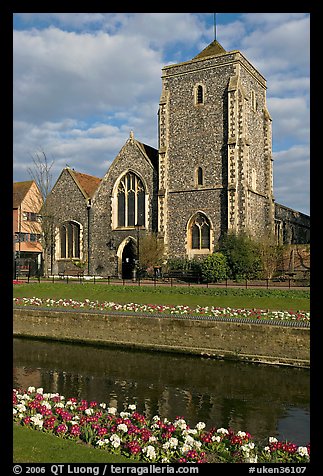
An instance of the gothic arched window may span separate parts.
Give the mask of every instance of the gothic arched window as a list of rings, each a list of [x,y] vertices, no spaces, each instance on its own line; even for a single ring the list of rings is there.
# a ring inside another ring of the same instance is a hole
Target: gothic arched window
[[[123,176],[120,181],[117,190],[117,197],[118,223],[118,227],[133,227],[138,224],[138,225],[145,226],[145,191],[144,186],[140,178],[132,172],[129,172]]]
[[[198,213],[191,223],[191,248],[196,250],[201,249],[210,249],[210,224],[208,220],[205,216],[200,213]]]
[[[62,224],[60,228],[60,242],[61,258],[80,258],[80,226],[78,223],[71,221]]]

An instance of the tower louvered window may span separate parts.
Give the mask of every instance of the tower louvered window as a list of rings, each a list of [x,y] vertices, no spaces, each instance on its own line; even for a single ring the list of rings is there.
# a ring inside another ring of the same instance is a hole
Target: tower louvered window
[[[197,104],[203,104],[204,100],[203,95],[203,89],[202,85],[198,85],[197,90]]]
[[[117,195],[118,199],[118,227],[133,227],[138,224],[138,225],[145,226],[145,191],[144,186],[140,178],[133,173],[129,172],[122,177],[119,183]]]

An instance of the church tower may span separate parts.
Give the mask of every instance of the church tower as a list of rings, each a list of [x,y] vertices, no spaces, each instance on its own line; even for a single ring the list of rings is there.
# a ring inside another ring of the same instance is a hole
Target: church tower
[[[245,231],[256,237],[274,232],[274,211],[271,130],[271,119],[266,106],[266,80],[239,51],[227,51],[215,40],[190,61],[164,67],[162,71],[162,89],[159,111],[159,179],[158,202],[158,234],[165,241],[168,256],[195,257],[212,253],[223,234],[231,230],[237,232]]]

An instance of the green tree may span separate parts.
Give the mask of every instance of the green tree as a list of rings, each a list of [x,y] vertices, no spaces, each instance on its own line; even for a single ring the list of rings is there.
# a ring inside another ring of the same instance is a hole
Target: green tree
[[[248,236],[246,233],[242,233],[236,234],[230,231],[223,239],[220,245],[220,250],[226,257],[229,270],[229,277],[233,279],[254,279],[260,277],[262,270],[262,259],[259,244]]]
[[[203,261],[201,265],[201,271],[203,279],[207,282],[214,282],[223,280],[227,278],[228,272],[228,268],[226,256],[220,252],[216,252],[211,255],[207,256]]]

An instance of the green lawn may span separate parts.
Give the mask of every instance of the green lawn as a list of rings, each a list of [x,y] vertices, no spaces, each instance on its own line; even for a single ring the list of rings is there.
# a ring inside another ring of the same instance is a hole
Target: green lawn
[[[16,463],[129,463],[133,464],[139,462],[120,455],[111,454],[104,450],[92,448],[87,445],[58,437],[57,436],[13,424],[13,462]]]
[[[189,286],[178,287],[162,286],[134,286],[110,285],[103,283],[86,282],[82,283],[69,281],[69,283],[63,282],[46,282],[15,285],[13,292],[14,297],[31,297],[61,299],[73,299],[81,301],[87,299],[100,301],[111,301],[122,304],[128,303],[172,305],[186,305],[191,307],[202,306],[228,307],[235,308],[256,308],[276,310],[301,310],[308,311],[310,307],[310,290],[281,290],[254,288],[250,289],[238,288],[224,288]]]

